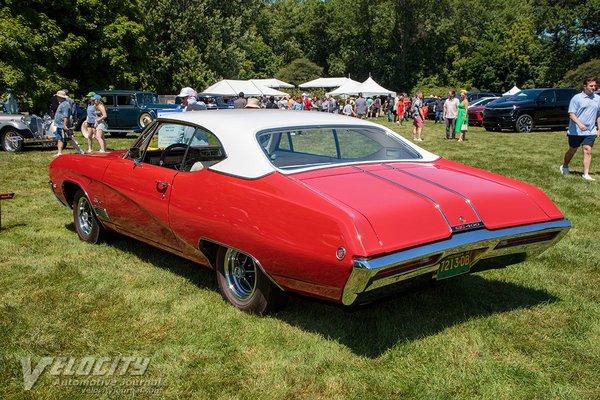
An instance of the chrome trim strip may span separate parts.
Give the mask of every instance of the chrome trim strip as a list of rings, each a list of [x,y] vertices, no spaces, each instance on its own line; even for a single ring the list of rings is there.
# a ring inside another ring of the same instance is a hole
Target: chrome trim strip
[[[369,171],[363,169],[352,164],[351,167],[369,175],[373,176],[379,179],[392,184],[396,186],[400,187],[417,195],[422,197],[431,202],[434,206],[440,213],[444,219],[449,228],[450,232],[454,232],[451,225],[445,214],[442,210],[440,206],[433,199],[426,195],[408,187],[378,175]]]
[[[354,266],[343,290],[342,303],[349,306],[354,303],[360,294],[425,274],[433,273],[437,270],[439,262],[433,265],[428,265],[415,269],[395,274],[375,280],[373,279],[378,273],[405,263],[436,255],[440,255],[439,261],[445,256],[464,251],[479,250],[476,254],[473,264],[474,266],[479,260],[513,254],[526,253],[527,257],[534,256],[540,254],[563,237],[571,226],[569,219],[546,222],[496,230],[483,229],[454,234],[449,239],[422,246],[412,248],[376,258],[359,258],[354,261]],[[507,248],[495,249],[499,241],[551,231],[560,232],[555,238],[541,242],[525,244]]]
[[[426,178],[417,175],[404,170],[399,169],[390,165],[383,163],[382,165],[395,170],[402,173],[406,174],[434,185],[451,192],[463,198],[465,201],[471,208],[479,220],[479,221],[483,221],[481,217],[474,206],[469,198],[461,193],[444,185],[438,183]]]

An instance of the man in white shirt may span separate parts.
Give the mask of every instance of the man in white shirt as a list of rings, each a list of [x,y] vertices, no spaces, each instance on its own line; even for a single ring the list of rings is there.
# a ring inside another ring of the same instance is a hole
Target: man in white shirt
[[[459,100],[455,98],[455,91],[453,90],[448,92],[448,99],[444,102],[443,113],[443,118],[445,122],[446,128],[446,139],[455,139],[455,129],[456,119],[458,115],[458,110]]]

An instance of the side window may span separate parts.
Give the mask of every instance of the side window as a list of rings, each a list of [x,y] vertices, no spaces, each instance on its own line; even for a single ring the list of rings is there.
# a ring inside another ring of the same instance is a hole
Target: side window
[[[541,93],[538,98],[538,101],[548,104],[550,103],[554,103],[556,99],[555,98],[555,91],[553,90],[546,90]]]
[[[564,103],[569,103],[571,99],[576,93],[576,91],[568,90],[557,90],[556,92],[557,98],[557,102]]]
[[[118,95],[117,98],[117,105],[120,107],[131,107],[135,105],[135,96],[131,95]]]
[[[183,171],[190,171],[193,166],[197,170],[211,165],[226,158],[221,144],[215,135],[201,127],[172,123],[161,123],[140,145],[140,149],[143,153],[142,161],[150,164]]]
[[[115,105],[114,96],[110,95],[105,95],[107,96],[101,96],[107,100],[105,101],[104,102],[105,106],[113,106]]]

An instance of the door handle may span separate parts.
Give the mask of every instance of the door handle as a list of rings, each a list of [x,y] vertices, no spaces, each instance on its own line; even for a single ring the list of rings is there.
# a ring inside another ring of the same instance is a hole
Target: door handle
[[[158,191],[160,191],[165,192],[169,185],[167,182],[165,182],[157,180],[156,183],[156,187]]]

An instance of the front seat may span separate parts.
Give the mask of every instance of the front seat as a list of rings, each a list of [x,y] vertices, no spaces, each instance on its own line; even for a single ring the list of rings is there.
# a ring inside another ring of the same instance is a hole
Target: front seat
[[[198,171],[204,169],[204,165],[199,161],[198,161],[194,163],[190,169],[190,172]]]

